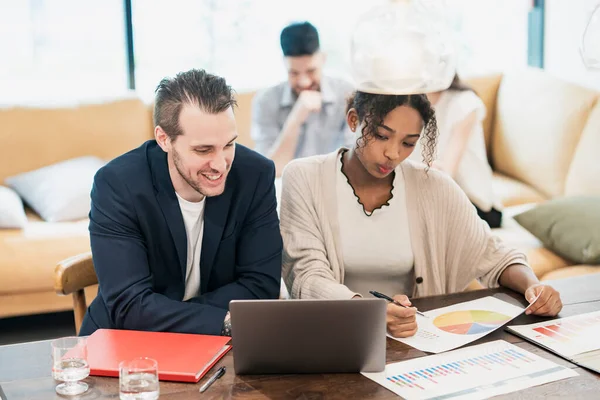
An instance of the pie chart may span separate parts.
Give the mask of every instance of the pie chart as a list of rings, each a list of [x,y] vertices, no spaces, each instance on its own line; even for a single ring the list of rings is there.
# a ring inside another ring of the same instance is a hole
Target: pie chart
[[[500,313],[484,310],[466,310],[464,311],[455,311],[439,315],[434,319],[433,324],[438,328],[449,333],[463,335],[468,335],[485,333],[500,327],[511,319],[510,317]]]

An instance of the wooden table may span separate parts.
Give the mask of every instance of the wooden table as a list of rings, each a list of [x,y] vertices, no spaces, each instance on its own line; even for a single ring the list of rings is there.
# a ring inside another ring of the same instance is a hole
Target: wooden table
[[[203,394],[198,393],[200,384],[160,382],[161,399],[235,398],[244,399],[399,399],[395,394],[359,374],[270,375],[250,376],[236,376],[233,370],[233,357],[231,351],[216,366],[226,365],[229,371]],[[29,399],[36,400],[65,399],[54,392],[57,383],[51,378],[50,341],[40,341],[0,347],[0,384],[5,398],[12,400]],[[578,367],[500,329],[473,343],[478,344],[488,341],[502,339],[578,372],[580,376],[497,397],[508,399],[556,398],[581,399],[600,398],[600,376]],[[600,310],[600,274],[551,282],[560,292],[565,305],[559,317],[565,317]],[[412,302],[419,308],[424,311],[503,292],[523,304],[522,296],[504,289],[471,292],[417,299]],[[118,399],[118,378],[87,377],[86,381],[90,388],[86,393],[73,399]],[[425,354],[402,343],[388,339],[387,348],[387,363],[421,357]],[[511,324],[525,324],[539,322],[542,318],[522,315]]]

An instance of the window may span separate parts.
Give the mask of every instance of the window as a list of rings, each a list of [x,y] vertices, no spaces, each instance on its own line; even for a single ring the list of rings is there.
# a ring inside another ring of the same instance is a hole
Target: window
[[[585,28],[596,6],[600,4],[600,0],[587,0],[576,2],[565,2],[554,0],[546,0],[545,45],[545,69],[551,74],[565,80],[600,91],[600,71],[586,68],[579,52]],[[600,40],[599,36],[594,40]]]
[[[89,0],[39,0],[17,1],[4,0],[0,14],[0,53],[2,57],[0,64],[0,95],[3,101],[15,102],[40,98],[55,99],[59,96],[99,96],[123,91],[127,88],[123,6],[122,0],[105,0],[101,2]]]
[[[292,21],[310,20],[319,30],[323,49],[327,54],[326,72],[350,78],[349,57],[350,33],[360,15],[375,5],[389,0],[307,0],[297,1],[261,0],[157,0],[151,3],[141,0],[133,0],[133,19],[136,62],[136,85],[139,92],[150,96],[161,78],[189,68],[202,68],[225,77],[237,91],[254,90],[285,79],[279,44],[279,35],[282,28]],[[448,20],[455,32],[459,53],[459,71],[467,75],[490,73],[527,65],[527,17],[529,3],[521,0],[447,0],[449,11]]]
[[[458,72],[465,76],[487,74],[522,68],[527,66],[528,21],[528,13],[532,2],[521,0],[446,0],[449,10],[449,16],[448,20],[452,29],[455,33],[455,41],[457,45],[458,63]]]
[[[132,19],[134,39],[136,89],[143,98],[151,98],[160,79],[191,68],[202,68],[225,77],[237,91],[255,90],[285,79],[278,37],[282,28],[292,21],[310,20],[320,31],[323,50],[327,53],[326,72],[350,79],[349,52],[351,32],[360,15],[375,5],[384,3],[390,0],[151,0],[132,0]],[[26,0],[20,1],[0,0],[4,2],[0,16],[0,53],[3,57],[0,63],[0,100],[14,101],[46,95],[53,100],[59,96],[92,96],[111,95],[126,91],[127,85],[126,45],[123,0]],[[523,0],[446,0],[449,10],[448,19],[456,34],[459,53],[459,72],[469,75],[501,71],[527,65],[527,15],[531,3]]]
[[[335,0],[305,0],[301,1],[261,0],[160,0],[151,3],[141,0],[133,0],[132,5],[134,33],[134,45],[136,57],[136,89],[147,96],[151,94],[161,78],[189,68],[202,68],[222,76],[238,91],[254,90],[277,82],[286,78],[279,45],[279,35],[284,26],[293,21],[309,20],[319,28],[323,48],[328,54],[327,70],[348,74],[347,60],[349,45],[347,38],[357,16],[363,11],[371,7],[372,3],[356,0],[351,1]]]

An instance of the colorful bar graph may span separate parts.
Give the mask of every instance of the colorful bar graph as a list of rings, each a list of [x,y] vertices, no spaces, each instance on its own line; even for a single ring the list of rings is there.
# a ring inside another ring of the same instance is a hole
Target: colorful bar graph
[[[380,384],[403,398],[418,399],[483,399],[562,379],[577,376],[577,373],[569,368],[563,367],[528,352],[521,348],[502,341],[496,341],[444,353],[390,364],[386,365],[385,372],[361,373],[366,377]]]
[[[559,341],[566,342],[568,341],[568,338],[559,334],[554,331],[549,329],[546,327],[537,327],[539,328],[534,328],[533,330],[544,335]]]
[[[600,332],[600,317],[593,315],[583,315],[581,316],[561,321],[553,321],[547,324],[532,327],[532,330],[545,337],[564,343],[573,342],[583,335],[592,332]]]
[[[519,369],[519,363],[529,363],[535,361],[521,352],[512,349],[508,349],[503,351],[480,355],[476,357],[462,359],[452,362],[428,367],[423,369],[411,371],[400,375],[396,375],[387,377],[388,380],[399,386],[414,388],[425,390],[426,387],[432,384],[439,384],[438,378],[448,378],[454,375],[461,375],[466,376],[474,372],[481,372],[481,370],[493,371],[495,369],[503,369],[507,367]]]

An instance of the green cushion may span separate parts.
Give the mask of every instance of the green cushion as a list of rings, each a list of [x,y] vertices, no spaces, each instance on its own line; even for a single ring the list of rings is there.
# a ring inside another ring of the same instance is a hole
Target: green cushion
[[[514,217],[517,222],[541,241],[544,246],[565,258],[579,264],[600,264],[600,197],[566,197],[546,202]]]

